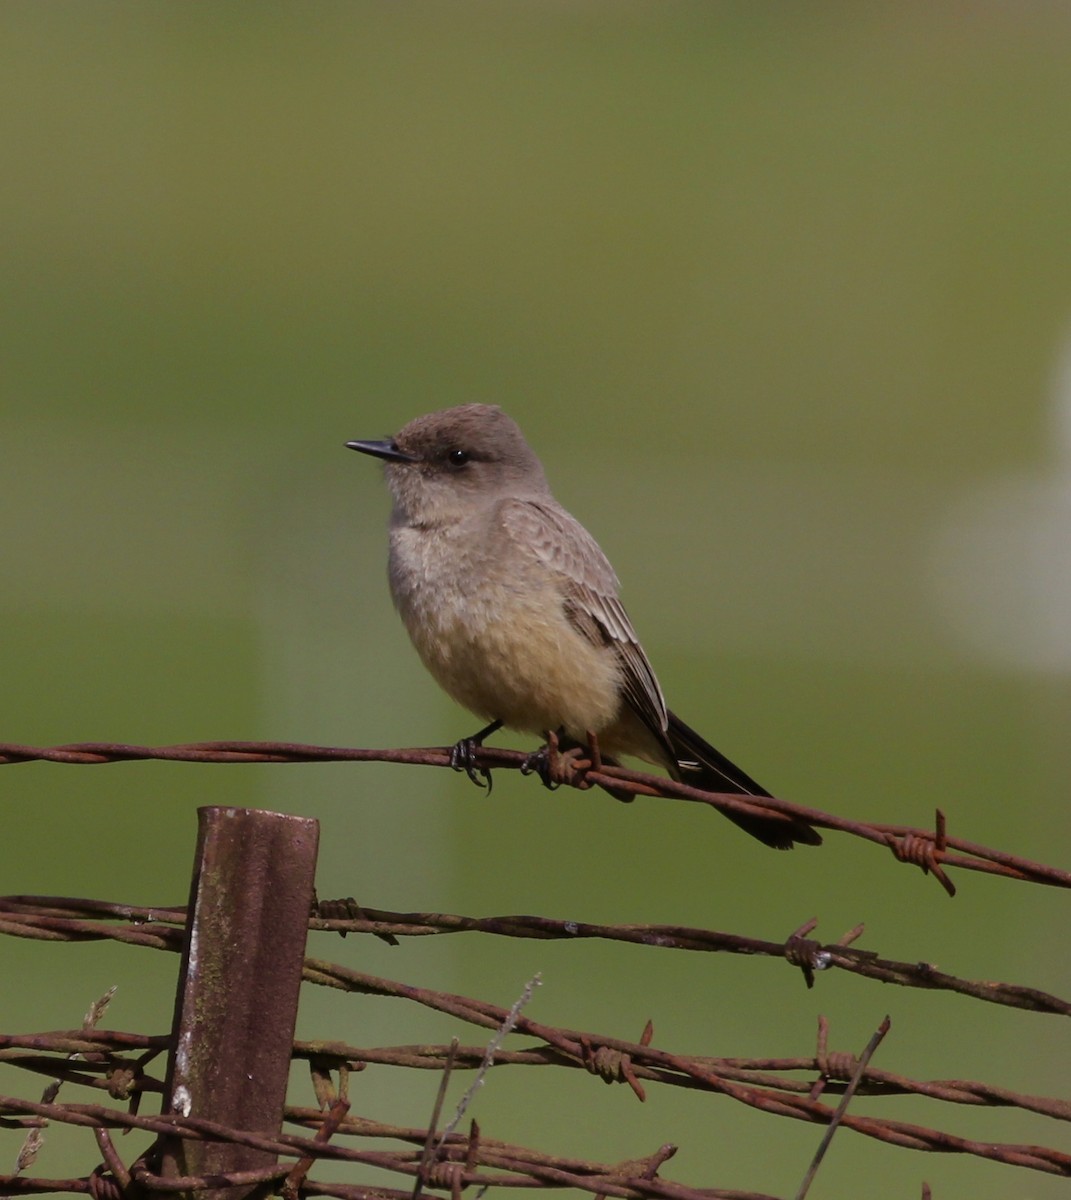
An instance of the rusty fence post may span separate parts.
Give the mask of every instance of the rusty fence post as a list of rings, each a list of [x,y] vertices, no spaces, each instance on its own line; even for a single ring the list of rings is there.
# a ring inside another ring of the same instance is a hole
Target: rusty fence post
[[[170,1112],[210,1119],[238,1129],[275,1135],[281,1128],[313,887],[319,824],[314,820],[252,809],[206,807],[199,810],[199,833],[173,1027],[165,1101]],[[254,1169],[274,1165],[276,1157],[268,1152],[221,1142],[173,1140],[163,1146],[160,1173],[171,1179]],[[224,1195],[233,1200],[250,1195],[253,1187],[196,1190],[198,1200]]]

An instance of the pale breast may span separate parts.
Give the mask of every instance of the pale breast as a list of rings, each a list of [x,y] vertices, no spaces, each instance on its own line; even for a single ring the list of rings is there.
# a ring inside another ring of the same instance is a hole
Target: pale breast
[[[577,739],[590,729],[598,732],[614,723],[620,705],[620,674],[618,660],[608,646],[596,645],[580,634],[566,616],[560,582],[544,565],[517,555],[506,564],[460,537],[438,532],[432,536],[408,527],[391,531],[391,590],[409,635],[428,670],[455,700],[485,720],[500,719],[509,727],[536,734],[562,726]]]

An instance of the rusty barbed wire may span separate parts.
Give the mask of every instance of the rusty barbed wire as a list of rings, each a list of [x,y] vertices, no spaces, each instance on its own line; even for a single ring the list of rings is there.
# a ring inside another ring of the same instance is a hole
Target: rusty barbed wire
[[[567,782],[581,791],[598,784],[642,796],[702,803],[722,811],[751,815],[788,815],[822,828],[839,831],[884,846],[900,861],[914,865],[933,875],[950,895],[956,891],[944,868],[951,867],[1061,888],[1071,888],[1071,872],[947,835],[945,814],[938,810],[933,831],[913,827],[858,821],[776,798],[710,793],[660,776],[600,764],[598,770],[581,766]],[[79,743],[47,747],[0,742],[0,766],[39,761],[68,764],[93,765],[140,760],[155,760],[192,763],[230,763],[386,762],[450,768],[450,748],[375,749],[332,747],[282,742],[219,741],[152,747],[115,743]],[[474,770],[522,769],[531,757],[524,752],[480,746],[475,751]]]
[[[363,915],[355,919],[310,917],[311,930],[370,934],[397,938],[479,932],[521,939],[570,940],[599,939],[679,951],[732,953],[750,957],[780,958],[802,971],[809,984],[817,972],[839,969],[861,977],[912,988],[947,991],[989,1003],[1041,1013],[1071,1016],[1071,1001],[1032,987],[999,981],[963,979],[922,961],[906,962],[881,958],[877,952],[850,945],[864,932],[860,925],[832,944],[806,938],[818,922],[808,921],[781,942],[692,927],[669,925],[611,925],[532,916],[471,917],[439,913],[398,913],[362,905],[353,907]],[[76,898],[9,896],[0,898],[0,933],[37,940],[72,941],[107,939],[175,952],[181,951],[185,911],[181,908],[140,906]],[[349,901],[327,902],[330,912],[353,904]],[[99,921],[73,914],[94,914]],[[108,920],[130,923],[117,926]]]
[[[645,1065],[627,1056],[630,1072],[640,1080],[698,1090],[709,1090],[700,1073],[708,1070],[730,1080],[799,1095],[842,1094],[856,1061],[851,1054],[787,1058],[722,1058],[680,1055],[674,1056],[694,1067],[697,1074],[687,1074]],[[917,1080],[883,1069],[868,1067],[863,1077],[859,1094],[881,1097],[915,1095],[954,1104],[977,1107],[1016,1108],[1056,1120],[1071,1121],[1071,1101],[1022,1093],[976,1081],[956,1080]],[[449,1047],[428,1045],[374,1048],[359,1048],[333,1042],[300,1042],[295,1042],[294,1058],[342,1064],[352,1071],[378,1065],[442,1071]],[[564,1066],[592,1071],[588,1061],[579,1062],[546,1045],[522,1050],[500,1050],[495,1057],[495,1065],[532,1066]],[[485,1049],[479,1046],[458,1046],[453,1063],[458,1070],[477,1069]],[[816,1078],[796,1079],[784,1075],[794,1070]],[[625,1078],[614,1078],[607,1082],[630,1082]]]
[[[657,1169],[676,1149],[664,1146],[645,1158],[614,1165],[556,1156],[484,1137],[452,1133],[436,1148],[432,1186],[485,1187],[569,1186],[594,1195],[622,1197],[626,1200],[777,1200],[764,1194],[692,1187],[657,1178]],[[290,1158],[336,1161],[371,1166],[417,1180],[428,1130],[375,1125],[362,1118],[331,1118],[337,1134],[398,1140],[413,1145],[411,1150],[362,1150],[283,1132],[275,1136],[235,1130],[202,1118],[171,1115],[149,1116],[128,1113],[98,1105],[38,1103],[0,1095],[0,1115],[35,1121],[47,1120],[98,1129],[137,1129],[163,1136],[227,1142]],[[129,1168],[129,1178],[143,1188],[173,1191],[220,1186],[221,1176],[160,1179],[142,1157]],[[304,1180],[302,1191],[320,1195],[409,1197],[411,1192],[378,1187],[327,1184]],[[275,1182],[285,1179],[293,1165],[285,1164],[223,1176],[231,1182]],[[287,1109],[286,1119],[321,1130],[329,1114],[322,1109]],[[0,1195],[30,1191],[19,1177],[0,1175]],[[50,1190],[90,1191],[87,1180],[51,1181],[76,1185],[72,1187],[54,1187]]]
[[[948,990],[990,1003],[1061,1015],[1071,1015],[1071,1002],[1031,987],[989,980],[977,981],[959,978],[925,962],[903,962],[882,958],[875,952],[850,946],[865,931],[859,925],[833,944],[805,938],[818,923],[811,919],[781,942],[692,927],[668,925],[609,925],[531,916],[512,916],[477,918],[438,913],[402,914],[361,906],[366,920],[342,921],[313,921],[313,927],[328,930],[379,933],[403,937],[479,931],[511,937],[574,941],[591,938],[644,945],[656,948],[700,952],[727,952],[746,956],[781,958],[804,971],[810,985],[814,972],[837,968],[877,981],[930,990]]]
[[[608,1081],[633,1085],[633,1079],[696,1090],[715,1090],[704,1079],[704,1073],[790,1095],[841,1095],[857,1066],[855,1054],[830,1052],[827,1047],[828,1026],[822,1017],[816,1054],[802,1057],[748,1058],[672,1055],[671,1059],[689,1070],[650,1064],[611,1046],[603,1035],[585,1033],[577,1035],[582,1052],[578,1059],[548,1044],[518,1050],[496,1049],[494,1066],[556,1066],[586,1071]],[[162,1093],[164,1081],[146,1074],[149,1059],[166,1051],[170,1039],[163,1035],[149,1036],[117,1031],[58,1031],[24,1035],[0,1035],[0,1062],[34,1073],[107,1091],[115,1099],[126,1099],[136,1092]],[[913,1095],[967,1107],[1015,1108],[1054,1120],[1071,1121],[1071,1102],[1057,1098],[1033,1095],[970,1080],[917,1080],[889,1070],[868,1067],[860,1079],[859,1094],[880,1097]],[[308,1063],[312,1072],[355,1072],[373,1066],[442,1071],[450,1058],[451,1044],[363,1048],[335,1041],[298,1040],[294,1043],[293,1059]],[[487,1058],[486,1045],[456,1046],[452,1061],[454,1070],[478,1070]],[[649,1022],[637,1046],[650,1047],[653,1028]],[[83,1061],[75,1066],[60,1056],[80,1055]],[[133,1059],[125,1056],[139,1050],[144,1052]],[[807,1078],[792,1078],[787,1073],[796,1072]]]
[[[822,1099],[843,1094],[846,1080],[855,1078],[860,1093],[876,1097],[913,1095],[960,1105],[1016,1108],[1051,1119],[1071,1120],[1071,1103],[968,1081],[920,1081],[868,1066],[862,1071],[853,1055],[829,1051],[826,1028],[821,1028],[814,1056],[786,1059],[723,1059],[675,1054],[654,1046],[650,1024],[637,1041],[543,1024],[517,1015],[514,1031],[539,1043],[521,1050],[497,1050],[494,1065],[564,1066],[629,1086],[642,1101],[646,1082],[721,1094],[752,1109],[817,1125],[829,1125],[835,1110]],[[168,1046],[167,1038],[82,1028],[74,1031],[0,1036],[0,1063],[98,1088],[131,1105],[127,1113],[101,1106],[50,1104],[0,1096],[0,1123],[28,1126],[50,1119],[99,1129],[138,1128],[157,1133],[239,1140],[246,1135],[223,1134],[210,1122],[176,1124],[181,1118],[142,1116],[136,1111],[140,1096],[162,1091],[162,1081],[149,1075],[148,1064]],[[442,1155],[426,1167],[427,1187],[500,1186],[573,1186],[598,1195],[675,1200],[755,1194],[695,1189],[653,1178],[642,1178],[602,1164],[579,1164],[483,1139],[476,1154],[471,1141],[452,1134],[443,1144]],[[841,1126],[892,1145],[929,1152],[957,1153],[1065,1177],[1071,1176],[1071,1155],[1047,1146],[982,1142],[935,1128],[845,1112]],[[37,913],[27,896],[0,901],[20,936],[64,938],[62,912],[75,909],[135,922],[153,915],[161,924],[156,928],[115,929],[104,922],[73,921],[73,938],[144,932],[152,948],[178,949],[183,910],[40,898]],[[294,1046],[294,1056],[308,1061],[322,1103],[332,1098],[323,1080],[376,1064],[443,1070],[449,1056],[455,1068],[478,1070],[487,1059],[485,1046],[361,1048],[333,1042],[301,1042]],[[429,1130],[396,1128],[349,1114],[334,1121],[338,1135],[399,1139],[414,1144],[412,1152],[346,1151],[333,1142],[282,1135],[243,1143],[301,1160],[329,1158],[382,1167],[419,1180]],[[310,957],[304,969],[307,981],[352,992],[403,998],[485,1029],[499,1030],[512,1012],[484,1001],[370,976]],[[572,928],[538,918],[492,918],[528,936],[576,935]],[[324,1109],[288,1108],[287,1121],[317,1132],[323,1128]],[[97,1174],[68,1190],[87,1190],[106,1200],[108,1177]],[[0,1179],[0,1194],[33,1190],[28,1179]],[[146,1165],[133,1164],[129,1178],[150,1187],[156,1178]],[[660,927],[589,927],[627,935],[627,941]],[[709,931],[677,929],[698,943],[730,937]],[[378,1188],[334,1191],[328,1184],[322,1195],[394,1194]],[[441,924],[482,929],[486,922],[438,916]],[[414,914],[386,914],[403,936]],[[257,1177],[276,1183],[293,1168]],[[301,1190],[313,1195],[320,1187],[306,1178]],[[843,944],[821,950],[858,954]],[[810,922],[789,938],[799,941]],[[785,945],[767,944],[785,956]]]
[[[523,1016],[517,1019],[516,1032],[536,1038],[567,1059],[583,1062],[593,1044],[627,1055],[634,1072],[638,1065],[676,1073],[695,1085],[720,1093],[762,1111],[814,1123],[827,1122],[831,1110],[808,1097],[783,1093],[772,1095],[749,1084],[743,1084],[697,1060],[692,1060],[637,1042],[545,1025]],[[966,1153],[1056,1174],[1071,1175],[1071,1155],[1045,1148],[980,1143],[921,1126],[848,1114],[842,1118],[843,1126],[894,1145],[923,1150]],[[508,1011],[483,1001],[373,977],[335,964],[306,961],[306,980],[348,991],[408,999],[429,1008],[485,1028],[497,1028]],[[1043,1097],[1027,1097],[1031,1104],[1043,1107],[1050,1103]]]
[[[214,1122],[174,1116],[143,1116],[95,1105],[48,1104],[0,1096],[0,1116],[30,1127],[43,1119],[102,1128],[138,1128],[152,1133],[227,1140],[284,1155],[348,1161],[416,1175],[430,1131],[389,1125],[363,1117],[344,1116],[333,1121],[336,1132],[372,1139],[396,1139],[412,1144],[412,1152],[358,1151],[282,1133],[276,1138],[227,1130]],[[647,1079],[666,1082],[668,1073],[762,1111],[822,1125],[830,1123],[834,1109],[802,1093],[803,1084],[764,1074],[752,1083],[759,1061],[686,1058],[648,1045],[547,1026],[522,1017],[517,1019],[517,1032],[540,1038],[560,1062],[562,1057],[579,1066],[592,1044],[628,1054],[633,1070]],[[596,1194],[626,1196],[718,1196],[742,1193],[690,1189],[663,1181],[623,1179],[604,1166],[580,1164],[483,1139],[476,1154],[464,1135],[448,1134],[439,1145],[440,1162],[466,1165],[457,1177],[462,1184],[525,1186],[517,1177],[583,1188]],[[890,1144],[929,1152],[959,1153],[1061,1176],[1071,1176],[1071,1155],[1043,1146],[979,1141],[914,1124],[843,1113],[841,1126]],[[918,1094],[960,1103],[989,1103],[1071,1120],[1066,1103],[1011,1093],[959,1081],[929,1084],[855,1065],[861,1094]],[[310,1042],[297,1048],[298,1056],[358,1065],[386,1060],[388,1053]],[[454,995],[448,1011],[489,1028],[509,1011]],[[319,1131],[325,1118],[325,1110],[288,1106],[286,1121]],[[453,1048],[454,1065],[477,1066],[484,1058],[484,1047]],[[790,1061],[793,1069],[828,1070],[828,1055]],[[57,1053],[67,1053],[72,1033],[35,1035],[38,1047],[53,1036]],[[393,991],[426,1004],[434,994],[423,989],[397,988]],[[479,1165],[513,1173],[505,1177],[489,1177],[474,1169]],[[436,1048],[437,1067],[442,1070],[452,1047]],[[105,1047],[112,1036],[103,1031],[88,1041]],[[410,1065],[414,1047],[405,1047],[399,1065]],[[261,1178],[282,1179],[285,1168]],[[127,1034],[115,1044],[127,1045]],[[142,1182],[152,1182],[142,1169]],[[499,1062],[510,1061],[504,1051]],[[136,1166],[130,1176],[140,1178]]]
[[[275,1167],[230,1174],[229,1183],[268,1183],[293,1200],[300,1194],[411,1199],[414,1189],[319,1183],[306,1177],[313,1164],[326,1158],[392,1171],[424,1188],[449,1191],[456,1200],[465,1186],[573,1187],[598,1196],[695,1200],[717,1197],[759,1200],[759,1193],[692,1188],[659,1178],[658,1170],[676,1149],[667,1145],[640,1159],[614,1165],[565,1159],[486,1139],[477,1128],[434,1141],[435,1123],[428,1129],[400,1129],[349,1114],[344,1092],[348,1074],[374,1065],[487,1070],[486,1046],[360,1048],[333,1042],[296,1043],[293,1056],[308,1060],[320,1108],[287,1108],[286,1120],[314,1135],[247,1135],[199,1119],[140,1115],[139,1102],[164,1088],[148,1069],[170,1039],[87,1030],[0,1037],[0,1064],[106,1091],[129,1110],[55,1102],[54,1093],[38,1103],[0,1096],[0,1124],[34,1129],[52,1120],[92,1128],[102,1165],[84,1178],[61,1181],[0,1175],[0,1195],[65,1190],[115,1200],[135,1189],[218,1187],[220,1178],[160,1179],[150,1159],[124,1165],[107,1130],[137,1128],[166,1137],[193,1137],[249,1146],[290,1160]],[[1070,1103],[963,1080],[920,1081],[873,1068],[853,1055],[829,1050],[824,1027],[814,1055],[791,1059],[720,1059],[674,1054],[656,1047],[650,1022],[637,1042],[544,1024],[519,1016],[514,1031],[538,1043],[521,1050],[496,1050],[494,1066],[562,1066],[628,1085],[641,1102],[650,1083],[717,1093],[757,1111],[829,1128],[833,1123],[888,1144],[931,1153],[956,1153],[1065,1177],[1071,1176],[1071,1155],[1047,1146],[979,1141],[927,1126],[839,1111],[833,1100],[851,1087],[870,1097],[912,1095],[944,1103],[1017,1109],[1054,1120],[1071,1120]],[[830,945],[811,938],[813,919],[777,942],[677,925],[605,925],[527,916],[469,917],[445,914],[397,913],[339,900],[314,906],[309,929],[392,938],[474,932],[521,938],[573,940],[597,938],[669,949],[779,957],[801,971],[809,987],[818,973],[836,967],[878,981],[950,992],[1031,1011],[1071,1015],[1071,1003],[1033,988],[956,978],[926,963],[898,963],[852,945],[864,933],[861,924]],[[787,813],[885,845],[898,859],[921,867],[954,893],[944,868],[956,866],[1053,886],[1071,886],[1069,873],[948,837],[940,813],[933,832],[853,822],[773,799],[713,795],[640,772],[583,770],[573,784],[583,789],[606,782],[635,794],[694,801],[731,811]],[[182,949],[186,913],[181,907],[143,907],[57,897],[0,898],[0,933],[41,940],[72,941],[107,939],[175,952]],[[450,765],[446,749],[381,751],[266,743],[227,742],[156,748],[99,744],[45,748],[0,746],[0,764],[44,759],[87,764],[150,758],[189,762],[399,761],[435,766]],[[481,1028],[501,1029],[510,1011],[479,1000],[384,979],[311,957],[305,960],[304,980],[352,992],[403,998]],[[343,1136],[401,1140],[405,1149],[365,1149],[339,1144]],[[486,750],[487,766],[518,768],[529,756],[514,751]],[[341,1097],[332,1098],[331,1070],[339,1072]]]

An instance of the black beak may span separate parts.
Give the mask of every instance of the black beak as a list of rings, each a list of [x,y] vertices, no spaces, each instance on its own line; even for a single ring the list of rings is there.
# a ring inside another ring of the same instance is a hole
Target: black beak
[[[400,450],[393,441],[362,441],[356,440],[345,443],[347,448],[387,460],[406,462],[410,463],[419,461],[416,457]]]

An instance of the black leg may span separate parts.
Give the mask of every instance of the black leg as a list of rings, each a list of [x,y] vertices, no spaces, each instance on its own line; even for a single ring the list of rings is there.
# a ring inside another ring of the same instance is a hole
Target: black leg
[[[502,727],[502,720],[495,720],[473,736],[461,739],[452,747],[450,755],[450,766],[457,771],[464,771],[473,783],[479,786],[486,786],[488,796],[492,789],[492,779],[490,771],[486,768],[478,767],[476,763],[476,752],[486,738],[497,731]]]

